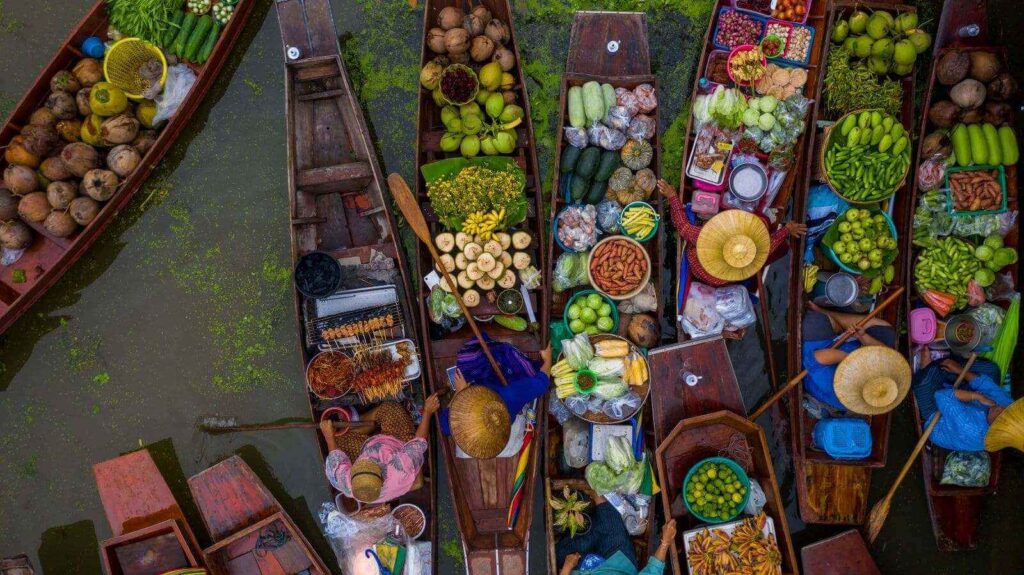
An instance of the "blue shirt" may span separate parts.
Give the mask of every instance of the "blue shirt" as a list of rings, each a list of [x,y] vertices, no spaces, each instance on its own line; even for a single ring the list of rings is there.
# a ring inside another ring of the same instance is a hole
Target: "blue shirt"
[[[662,575],[664,571],[664,562],[658,559],[652,555],[649,559],[647,564],[642,570],[638,571],[631,561],[619,550],[595,569],[583,571],[577,570],[572,571],[573,575]]]
[[[824,365],[818,362],[815,356],[817,350],[829,348],[836,339],[821,340],[805,341],[803,345],[802,359],[804,368],[808,373],[804,380],[804,388],[812,397],[837,409],[847,411],[846,407],[840,402],[834,391],[834,378],[837,365]],[[852,337],[838,347],[839,351],[849,353],[861,347],[861,343]]]
[[[546,393],[550,383],[548,375],[539,371],[536,375],[513,380],[506,386],[497,381],[489,380],[482,384],[497,393],[501,398],[508,409],[510,416],[513,420],[522,410],[524,406]],[[450,435],[449,420],[449,408],[443,408],[438,416],[442,432],[446,435]],[[538,413],[538,417],[543,415]]]
[[[941,416],[930,437],[930,441],[944,448],[959,451],[984,451],[984,438],[990,426],[987,420],[989,407],[977,401],[964,402],[957,399],[951,386],[946,386],[934,393],[935,400]],[[969,382],[964,381],[962,386],[968,390],[977,392],[1004,408],[1010,405],[1013,401],[1010,395],[987,376],[979,375]]]

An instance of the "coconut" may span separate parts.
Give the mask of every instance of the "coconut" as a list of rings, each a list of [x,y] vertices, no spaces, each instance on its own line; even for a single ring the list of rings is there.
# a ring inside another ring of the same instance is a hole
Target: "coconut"
[[[974,124],[981,123],[983,119],[983,111],[979,108],[972,108],[964,111],[961,116],[960,122],[964,124]]]
[[[1014,114],[1012,106],[1006,102],[986,101],[984,108],[984,121],[992,124],[998,127],[1004,124],[1008,124],[1013,122]]]
[[[504,72],[509,72],[515,67],[515,57],[512,51],[504,47],[499,47],[494,51],[493,60],[499,63]]]
[[[515,92],[511,90],[502,91],[503,99],[506,105],[510,105],[515,103],[517,99],[517,96]]]
[[[454,28],[447,31],[445,35],[445,48],[448,54],[454,56],[465,54],[469,47],[469,33],[463,28]]]
[[[4,154],[4,158],[9,164],[13,164],[25,166],[32,168],[38,167],[40,162],[40,158],[25,148],[24,142],[24,138],[20,136],[16,136],[7,147]]]
[[[71,182],[56,181],[49,184],[46,191],[46,196],[49,203],[52,208],[62,210],[67,210],[71,202],[78,196],[77,191],[77,186]]]
[[[60,137],[55,127],[30,124],[22,129],[21,134],[25,138],[23,143],[26,150],[35,155],[41,157],[47,156],[59,146],[60,142]]]
[[[76,93],[75,99],[79,115],[84,117],[88,116],[92,113],[91,110],[90,99],[91,88],[83,88]]]
[[[471,10],[471,14],[482,20],[484,27],[492,20],[492,13],[486,6],[482,5],[478,5]]]
[[[91,146],[83,142],[77,142],[66,145],[59,156],[67,168],[75,177],[83,177],[89,171],[99,167],[101,164],[101,159],[99,153]]]
[[[78,108],[74,96],[66,92],[60,91],[55,91],[50,94],[46,101],[46,107],[59,119],[71,119],[76,117],[78,113]]]
[[[42,222],[46,217],[51,209],[46,193],[41,191],[36,191],[26,195],[19,200],[18,211],[19,217],[27,222]]]
[[[633,316],[629,322],[627,330],[628,338],[635,344],[640,347],[649,348],[656,346],[660,339],[660,329],[658,323],[654,318],[647,314],[638,314]]]
[[[50,126],[54,126],[59,119],[47,108],[43,107],[34,111],[30,117],[29,123],[35,125]]]
[[[100,208],[100,204],[90,197],[81,196],[74,199],[70,204],[69,213],[74,221],[78,224],[84,226],[88,225],[96,216],[99,212]]]
[[[70,72],[66,70],[58,71],[51,79],[50,84],[50,89],[54,92],[61,91],[74,94],[82,87],[78,79]]]
[[[460,64],[467,65],[470,63],[470,56],[467,49],[467,51],[457,54],[450,54],[449,57],[450,63]],[[445,105],[447,103],[442,100],[438,105],[441,106]]]
[[[135,170],[141,160],[141,156],[136,149],[129,145],[125,144],[121,144],[112,149],[107,156],[107,164],[108,168],[120,177],[125,177]]]
[[[30,228],[22,222],[17,220],[0,222],[0,246],[14,250],[24,249],[29,247],[32,242],[32,232]]]
[[[0,186],[0,222],[1,222],[13,219],[17,214],[17,206],[20,198],[7,189]]]
[[[84,194],[98,201],[103,202],[109,200],[117,190],[118,180],[117,175],[112,171],[100,169],[93,169],[86,173],[81,182],[80,191]]]
[[[78,225],[72,217],[65,211],[54,210],[47,215],[43,223],[43,227],[52,235],[58,237],[63,238],[71,236],[77,229]]]
[[[949,86],[956,84],[966,77],[970,68],[970,56],[965,52],[958,50],[951,50],[943,55],[938,62],[936,69],[937,78],[941,84]]]
[[[1016,79],[1010,74],[1005,72],[998,75],[992,82],[988,84],[988,89],[987,94],[991,99],[999,101],[1005,101],[1010,99],[1017,91],[1018,85]]]
[[[491,58],[495,50],[495,43],[486,36],[479,35],[472,39],[470,50],[470,54],[472,59],[477,62],[483,62]]]
[[[72,71],[75,77],[83,87],[87,88],[103,80],[103,73],[102,66],[99,61],[93,58],[84,58],[76,63]]]
[[[129,113],[123,113],[105,120],[101,125],[100,134],[104,141],[114,144],[124,144],[132,142],[138,134],[140,127],[139,121]]]
[[[132,143],[132,146],[139,152],[140,156],[144,156],[155,143],[156,139],[156,132],[153,130],[142,130]]]
[[[61,120],[56,127],[60,138],[67,142],[75,142],[80,140],[80,137],[82,122],[76,118],[72,120]]]
[[[970,109],[980,107],[984,101],[986,94],[986,89],[982,82],[969,78],[961,81],[951,88],[950,93],[950,99],[956,104],[962,108]]]
[[[37,189],[39,182],[33,169],[27,166],[14,164],[9,164],[4,172],[4,186],[16,195],[23,196]]]
[[[929,120],[934,124],[943,128],[950,128],[958,122],[961,114],[960,108],[955,104],[947,100],[943,100],[932,105],[928,113]]]
[[[40,172],[44,177],[52,182],[66,180],[71,178],[72,174],[64,164],[59,155],[48,158],[41,163],[40,168]]]
[[[477,15],[473,13],[471,13],[465,17],[463,21],[463,26],[467,31],[471,37],[475,37],[481,35],[487,23]]]
[[[1002,67],[998,58],[993,53],[984,51],[969,51],[970,65],[969,73],[970,77],[981,82],[986,83],[994,79],[1001,71]]]
[[[445,54],[447,51],[445,45],[445,30],[438,27],[430,29],[427,34],[427,44],[431,51],[437,54]]]
[[[452,6],[448,6],[441,10],[437,18],[437,23],[440,28],[447,31],[462,26],[465,15],[462,9]]]
[[[493,19],[485,26],[484,34],[496,44],[503,45],[510,39],[510,32],[508,27],[501,21],[497,19]]]

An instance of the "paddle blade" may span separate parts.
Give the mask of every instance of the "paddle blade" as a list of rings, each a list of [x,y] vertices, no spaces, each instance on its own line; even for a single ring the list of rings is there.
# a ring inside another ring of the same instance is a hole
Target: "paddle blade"
[[[388,185],[396,204],[410,227],[419,239],[427,245],[432,246],[430,232],[417,201],[413,193],[400,174],[392,173],[387,177]]]
[[[872,544],[879,534],[888,516],[890,509],[890,497],[885,497],[872,508],[865,526],[867,543]]]

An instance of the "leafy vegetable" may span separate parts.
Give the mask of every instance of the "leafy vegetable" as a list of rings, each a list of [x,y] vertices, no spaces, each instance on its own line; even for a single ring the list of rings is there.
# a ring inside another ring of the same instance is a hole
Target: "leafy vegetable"
[[[594,350],[589,341],[589,335],[585,332],[581,332],[571,339],[562,340],[562,349],[564,357],[573,370],[579,370],[585,368],[594,357]]]
[[[879,76],[868,68],[863,62],[852,63],[849,50],[841,47],[834,47],[829,50],[826,76],[824,82],[824,88],[826,109],[830,118],[836,118],[854,110],[878,108],[883,112],[898,117],[902,106],[903,92],[900,82],[888,78],[879,83]]]
[[[628,437],[618,435],[608,437],[604,462],[617,473],[621,473],[635,463],[630,443]]]
[[[709,111],[710,95],[698,95],[695,99],[693,106],[693,115],[698,125],[704,124],[711,120],[711,116]]]
[[[599,380],[593,391],[594,395],[602,399],[612,399],[624,395],[628,390],[628,385],[620,379],[608,381]]]
[[[182,9],[182,0],[107,0],[107,8],[111,25],[126,37],[139,37],[154,43],[159,43],[172,23],[174,15]]]
[[[708,111],[710,116],[720,127],[728,129],[737,129],[742,123],[743,115],[747,107],[745,97],[738,89],[732,88],[727,89],[719,85],[711,95],[708,102]]]
[[[587,367],[597,375],[598,379],[604,382],[609,382],[617,380],[621,380],[625,370],[625,363],[622,358],[609,358],[595,357],[588,362]]]
[[[585,472],[585,477],[589,485],[598,493],[603,495],[617,490],[620,482],[619,476],[607,465],[601,462],[595,462],[588,465]]]

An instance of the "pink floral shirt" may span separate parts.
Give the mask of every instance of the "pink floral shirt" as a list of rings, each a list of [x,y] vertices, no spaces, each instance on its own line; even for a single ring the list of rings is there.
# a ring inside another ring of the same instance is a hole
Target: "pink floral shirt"
[[[415,438],[404,444],[393,436],[381,434],[372,437],[365,443],[357,459],[368,459],[377,463],[383,471],[383,481],[380,496],[376,501],[364,503],[378,504],[395,499],[407,493],[415,481],[417,475],[424,462],[428,445],[425,439]],[[332,450],[326,460],[326,474],[331,484],[342,493],[351,498],[352,492],[350,483],[352,463],[347,455],[342,450]]]

